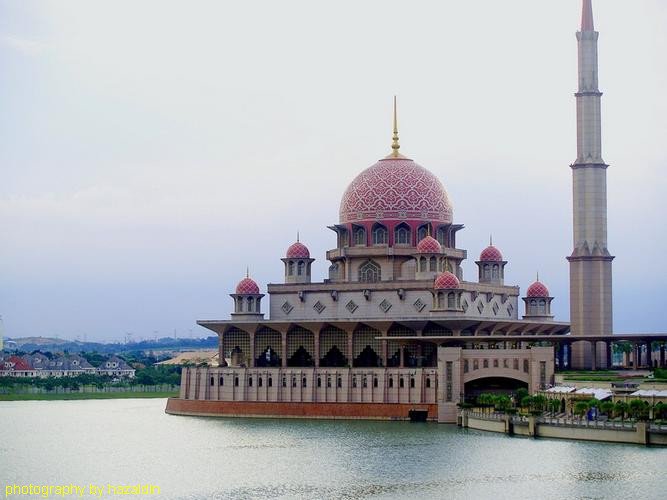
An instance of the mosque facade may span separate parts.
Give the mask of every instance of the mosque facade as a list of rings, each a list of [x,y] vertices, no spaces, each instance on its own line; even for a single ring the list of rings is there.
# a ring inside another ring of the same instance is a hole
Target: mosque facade
[[[454,219],[454,205],[439,178],[400,151],[395,102],[391,152],[354,178],[341,197],[338,222],[327,227],[336,234],[336,246],[325,254],[330,266],[326,280],[312,281],[313,258],[305,242],[297,240],[283,254],[284,282],[267,285],[265,295],[257,282],[246,274],[231,295],[234,306],[231,319],[197,321],[202,326],[218,333],[220,367],[184,368],[179,398],[170,399],[166,411],[177,414],[405,419],[419,415],[430,420],[455,423],[458,404],[484,391],[506,391],[525,386],[531,393],[553,384],[555,369],[564,365],[585,367],[595,360],[609,361],[609,346],[591,342],[560,342],[570,337],[571,323],[556,321],[551,313],[552,295],[539,279],[528,286],[524,295],[516,284],[506,283],[506,256],[491,242],[476,254],[477,275],[464,277],[462,262],[468,258],[467,250],[457,247],[457,233],[465,227]],[[600,151],[600,94],[597,84],[597,41],[590,0],[583,0],[582,28],[578,33],[580,85],[577,95],[578,157],[573,165],[575,249],[570,257],[572,324],[573,333],[606,335],[611,333],[611,259],[606,244],[606,217],[605,166]]]

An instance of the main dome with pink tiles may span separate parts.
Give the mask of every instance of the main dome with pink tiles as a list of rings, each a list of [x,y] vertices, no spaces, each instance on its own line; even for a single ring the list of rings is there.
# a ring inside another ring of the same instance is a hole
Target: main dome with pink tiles
[[[359,174],[349,185],[342,198],[340,208],[340,224],[354,222],[384,220],[428,220],[451,225],[453,218],[453,209],[446,190],[438,178],[429,171],[412,160],[401,157],[389,157],[379,161]]]

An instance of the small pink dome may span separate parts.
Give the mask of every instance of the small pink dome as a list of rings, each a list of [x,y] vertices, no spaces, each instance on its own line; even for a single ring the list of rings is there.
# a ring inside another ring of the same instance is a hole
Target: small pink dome
[[[286,253],[286,258],[296,258],[309,259],[310,257],[309,249],[303,244],[298,241],[291,245],[288,249]]]
[[[442,249],[440,243],[434,238],[429,235],[418,242],[417,248],[417,253],[441,253]]]
[[[501,253],[494,245],[490,245],[484,249],[480,254],[479,261],[497,261],[499,262],[504,260]]]
[[[547,287],[542,283],[540,281],[536,281],[529,286],[527,290],[527,297],[545,298],[549,297],[549,292]]]
[[[446,271],[439,275],[435,280],[434,285],[434,289],[438,290],[445,289],[452,289],[460,287],[460,283],[457,277],[453,273]]]
[[[236,290],[236,294],[259,294],[260,292],[259,287],[255,281],[248,277],[243,278],[237,285]]]

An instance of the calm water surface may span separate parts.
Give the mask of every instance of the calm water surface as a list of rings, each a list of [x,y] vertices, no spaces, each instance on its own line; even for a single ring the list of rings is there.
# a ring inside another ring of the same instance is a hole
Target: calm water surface
[[[442,498],[559,498],[667,498],[667,450],[623,445],[528,439],[459,429],[448,425],[389,422],[223,419],[172,416],[164,414],[165,400],[106,400],[94,401],[0,402],[0,487],[9,484],[123,484],[150,483],[161,487],[160,499],[329,498],[337,499]]]

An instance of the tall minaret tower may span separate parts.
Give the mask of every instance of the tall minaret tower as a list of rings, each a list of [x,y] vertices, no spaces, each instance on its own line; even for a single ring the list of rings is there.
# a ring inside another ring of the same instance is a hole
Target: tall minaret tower
[[[573,251],[568,260],[570,264],[570,302],[572,335],[612,335],[612,257],[607,248],[606,165],[602,158],[601,143],[601,93],[598,87],[598,63],[597,44],[599,33],[594,30],[592,5],[591,0],[583,0],[581,31],[577,32],[578,48],[578,91],[575,95],[577,106],[577,159],[571,166],[573,173]],[[572,368],[605,368],[607,359],[604,343],[577,342],[573,345]]]

